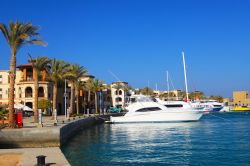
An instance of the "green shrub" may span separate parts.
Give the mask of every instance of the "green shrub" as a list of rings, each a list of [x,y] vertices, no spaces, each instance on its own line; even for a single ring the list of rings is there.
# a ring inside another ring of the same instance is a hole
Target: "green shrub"
[[[0,119],[6,119],[7,117],[8,112],[7,107],[7,105],[0,105]]]

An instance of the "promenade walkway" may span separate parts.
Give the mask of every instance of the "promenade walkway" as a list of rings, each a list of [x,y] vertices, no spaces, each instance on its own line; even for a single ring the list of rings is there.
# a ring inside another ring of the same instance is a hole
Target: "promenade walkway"
[[[50,147],[48,148],[28,148],[6,149],[0,149],[0,159],[2,155],[2,158],[6,157],[7,158],[3,161],[6,163],[0,163],[0,165],[3,164],[7,166],[10,165],[35,166],[33,165],[37,164],[37,156],[42,155],[47,156],[46,159],[46,165],[65,166],[66,166],[70,165],[67,160],[64,156],[59,147]],[[57,128],[59,129],[64,125],[71,123],[80,119],[79,117],[74,117],[75,121],[71,116],[71,120],[69,121],[63,116],[58,116],[57,119],[58,121],[57,126],[54,126],[54,120],[52,120],[50,116],[47,116],[43,117],[43,129],[53,129]],[[37,123],[34,123],[34,117],[24,117],[23,122],[23,128],[14,130],[32,130],[33,127],[36,131],[37,129]],[[16,160],[17,160],[15,164],[13,164],[15,159]],[[81,116],[81,119],[85,118]]]
[[[44,158],[46,159],[46,164],[47,166],[51,165],[56,166],[70,166],[70,165],[67,160],[64,156],[59,147],[53,147],[51,148],[30,148],[10,149],[0,149],[0,156],[3,155],[8,156],[8,161],[3,162],[5,163],[0,162],[0,165],[9,166],[16,166],[14,165],[23,166],[33,166],[37,164],[37,160],[36,156],[43,155],[48,157]],[[14,158],[14,155],[20,155],[20,159],[15,163],[11,162],[17,157]]]

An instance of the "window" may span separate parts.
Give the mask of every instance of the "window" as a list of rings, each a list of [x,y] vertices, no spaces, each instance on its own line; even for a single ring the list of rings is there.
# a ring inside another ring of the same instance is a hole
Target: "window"
[[[3,81],[2,80],[2,75],[0,75],[0,85]]]
[[[121,97],[117,97],[119,98],[116,98],[116,102],[122,102],[122,98]]]
[[[171,108],[183,107],[183,105],[181,104],[175,104],[173,105],[165,105],[166,107]]]
[[[43,87],[39,87],[38,90],[38,97],[44,97],[44,88]]]
[[[119,95],[122,95],[122,91],[120,89],[119,91]]]
[[[147,108],[143,108],[136,111],[137,112],[144,112],[157,111],[161,111],[162,109],[158,107],[149,107]]]
[[[25,90],[25,97],[28,98],[32,98],[32,88],[31,87],[27,87]]]
[[[2,94],[0,94],[0,99],[2,99]]]

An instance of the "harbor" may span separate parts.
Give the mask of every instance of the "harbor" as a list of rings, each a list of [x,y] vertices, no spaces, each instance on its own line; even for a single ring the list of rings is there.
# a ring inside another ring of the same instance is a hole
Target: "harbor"
[[[195,122],[163,123],[124,124],[109,124],[99,125],[80,133],[71,140],[62,150],[69,162],[74,166],[79,166],[83,163],[88,166],[109,165],[113,165],[117,166],[122,165],[136,165],[140,166],[149,165],[221,165],[246,165],[250,162],[249,145],[249,131],[250,114],[247,112],[230,112],[228,113],[215,113],[205,114],[200,121]]]
[[[58,1],[38,0],[34,3],[27,1],[13,0],[2,2],[0,26],[0,166],[163,166],[167,165],[174,166],[245,166],[250,165],[250,83],[249,70],[250,52],[249,41],[250,37],[249,10],[250,2],[233,0],[207,1],[187,0],[183,1],[141,0],[109,0],[105,1],[95,0]]]

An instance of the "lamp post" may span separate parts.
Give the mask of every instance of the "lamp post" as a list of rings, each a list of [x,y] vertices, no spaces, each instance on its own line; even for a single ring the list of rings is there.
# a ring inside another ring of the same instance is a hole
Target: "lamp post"
[[[67,93],[66,89],[67,87],[66,86],[67,82],[65,78],[65,86],[64,97],[65,107],[65,111],[64,109],[65,113],[65,119],[67,119]]]

